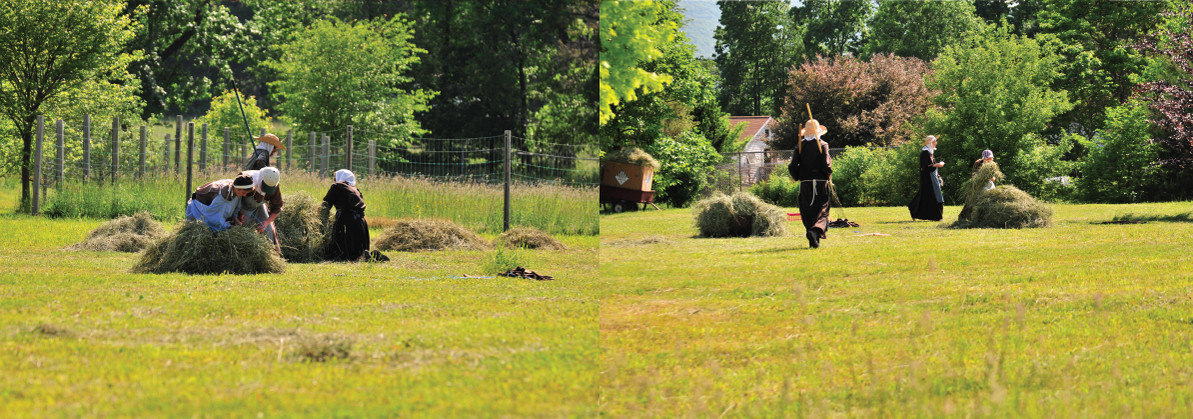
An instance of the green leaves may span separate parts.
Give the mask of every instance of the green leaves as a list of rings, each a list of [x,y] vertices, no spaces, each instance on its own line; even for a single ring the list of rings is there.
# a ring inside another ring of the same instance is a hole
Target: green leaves
[[[658,22],[659,17],[666,9],[667,5],[663,2],[653,2],[613,0],[602,3],[600,24],[601,48],[599,63],[599,120],[602,125],[614,117],[613,106],[635,100],[638,96],[638,89],[645,93],[662,90],[664,85],[672,81],[672,76],[650,72],[640,68],[641,63],[652,61],[662,56],[661,45],[668,43],[676,36],[677,24],[669,21]]]

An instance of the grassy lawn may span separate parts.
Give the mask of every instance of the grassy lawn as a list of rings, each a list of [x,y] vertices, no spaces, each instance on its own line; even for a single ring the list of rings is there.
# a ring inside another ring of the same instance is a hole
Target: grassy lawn
[[[513,257],[532,269],[556,277],[555,282],[514,279],[454,279],[450,276],[491,274],[482,268],[496,252],[466,251],[406,254],[389,252],[392,261],[384,264],[289,264],[285,274],[245,276],[140,275],[127,273],[137,255],[60,250],[78,241],[102,221],[1,216],[0,227],[0,417],[47,416],[211,416],[397,416],[591,416],[596,413],[598,348],[596,280],[597,236],[562,236],[570,251],[517,251]]]
[[[910,222],[905,208],[847,208],[846,216],[863,227],[830,230],[820,249],[808,249],[799,221],[788,224],[799,236],[778,238],[696,239],[690,211],[682,209],[609,215],[601,218],[601,278],[607,287],[600,303],[600,409],[605,415],[698,416],[1049,416],[1072,417],[1105,416],[1190,417],[1193,406],[1193,222],[1154,221],[1129,225],[1094,224],[1131,213],[1143,220],[1193,211],[1192,203],[1128,205],[1056,205],[1056,227],[1031,230],[949,230],[934,222]],[[960,207],[946,207],[945,220],[955,220]]]

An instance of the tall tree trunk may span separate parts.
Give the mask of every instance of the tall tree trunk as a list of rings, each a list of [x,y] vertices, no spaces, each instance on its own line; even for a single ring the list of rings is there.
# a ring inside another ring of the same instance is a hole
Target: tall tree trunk
[[[20,162],[21,168],[22,190],[20,205],[20,211],[25,212],[31,212],[31,188],[32,180],[31,176],[32,172],[31,161],[34,125],[36,122],[36,115],[30,114],[25,117],[24,126],[17,128],[20,130],[22,139],[22,152]]]

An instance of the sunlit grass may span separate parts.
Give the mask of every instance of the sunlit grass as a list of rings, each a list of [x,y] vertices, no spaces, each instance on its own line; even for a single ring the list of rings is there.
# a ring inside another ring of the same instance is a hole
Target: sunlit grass
[[[1193,316],[1193,223],[1156,221],[1132,225],[1094,224],[1133,213],[1136,218],[1159,220],[1189,211],[1190,203],[1126,205],[1055,205],[1056,227],[1030,230],[944,229],[939,222],[910,222],[905,208],[847,209],[847,217],[863,224],[860,228],[831,229],[819,250],[810,250],[804,238],[697,239],[689,210],[650,211],[601,217],[601,277],[609,288],[601,299],[601,410],[604,415],[781,417],[786,416],[923,416],[1078,417],[1103,416],[1186,417],[1193,413]],[[960,207],[947,207],[946,220],[954,220]]]

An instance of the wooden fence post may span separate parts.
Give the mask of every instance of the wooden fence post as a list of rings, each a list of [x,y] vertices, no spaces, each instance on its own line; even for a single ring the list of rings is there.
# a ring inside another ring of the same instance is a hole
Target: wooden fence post
[[[343,160],[345,167],[349,170],[353,170],[353,155],[352,157],[353,149],[353,125],[347,125],[345,148],[344,150],[345,156]]]
[[[504,154],[504,178],[505,182],[504,187],[504,218],[503,231],[508,231],[510,228],[510,211],[511,205],[510,194],[512,170],[511,165],[511,149],[512,139],[510,130],[504,130],[505,149]]]
[[[91,170],[91,115],[88,114],[84,116],[83,139],[83,175],[84,181],[90,180]]]
[[[59,119],[56,122],[57,145],[56,160],[55,183],[56,187],[61,188],[61,184],[64,176],[64,124],[63,120]]]
[[[307,155],[308,155],[309,170],[313,172],[317,171],[317,162],[315,156],[317,155],[316,150],[316,133],[312,131],[309,135],[309,142]]]
[[[322,136],[322,172],[321,170],[323,176],[327,176],[331,173],[329,165],[330,159],[330,138],[326,134]]]
[[[368,145],[368,152],[369,156],[368,171],[370,177],[375,176],[376,172],[376,140],[369,140]]]
[[[208,126],[205,122],[201,126],[200,149],[199,168],[201,173],[206,173],[207,169],[207,142]]]
[[[39,214],[40,206],[41,178],[42,164],[42,158],[44,134],[44,115],[38,115],[37,119],[36,138],[36,143],[34,161],[34,168],[31,203],[31,214],[35,216]]]
[[[186,185],[186,197],[189,197],[192,190],[193,169],[194,135],[194,123],[190,121],[187,125],[187,139],[188,137],[187,145],[188,149],[187,152]],[[185,206],[186,198],[183,201]]]
[[[180,172],[181,164],[181,156],[182,122],[182,115],[176,115],[175,126],[174,161],[176,175]]]
[[[147,126],[141,125],[139,132],[139,160],[137,178],[142,178],[144,174],[146,165],[147,130]]]
[[[112,128],[112,148],[111,146],[112,158],[111,184],[115,186],[119,171],[119,139],[120,131],[119,116],[113,117]]]
[[[170,146],[172,141],[171,134],[167,133],[164,136],[164,141],[163,148],[164,156],[163,165],[164,173],[168,174],[170,167]]]
[[[285,144],[286,147],[285,152],[285,159],[286,161],[285,166],[285,170],[289,171],[291,169],[292,161],[292,146],[293,148],[292,139],[292,135],[293,131],[289,130],[286,135],[286,139]]]
[[[222,164],[223,170],[227,170],[229,165],[230,151],[230,127],[223,127],[223,135],[224,139],[223,144],[223,155]]]

